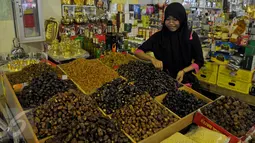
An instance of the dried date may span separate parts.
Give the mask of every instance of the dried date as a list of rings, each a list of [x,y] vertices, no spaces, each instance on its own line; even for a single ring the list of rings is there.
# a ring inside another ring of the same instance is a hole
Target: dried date
[[[184,117],[190,113],[198,109],[204,105],[206,104],[203,100],[196,98],[195,95],[189,93],[185,91],[179,91],[175,92],[172,92],[167,94],[163,101],[163,105],[164,105],[179,116],[182,117]]]
[[[255,113],[248,104],[245,103],[235,98],[231,97],[225,97],[220,99],[219,99],[207,106],[202,109],[202,113],[214,122],[221,126],[231,133],[232,134],[238,137],[242,137],[244,135],[254,126],[255,122]]]
[[[120,78],[119,77],[111,82],[107,83],[97,90],[92,96],[96,101],[98,103],[99,107],[103,109],[104,112],[106,112],[106,114],[110,114],[114,112],[115,112],[115,110],[120,108],[127,104],[131,103],[137,95],[142,95],[143,92],[133,85]]]
[[[134,102],[129,105],[126,105],[112,114],[112,118],[117,120],[123,130],[133,138],[137,142],[142,140],[148,137],[178,120],[178,119],[174,117],[171,113],[158,104],[154,102],[152,98],[148,95],[140,95],[142,96],[137,96]]]

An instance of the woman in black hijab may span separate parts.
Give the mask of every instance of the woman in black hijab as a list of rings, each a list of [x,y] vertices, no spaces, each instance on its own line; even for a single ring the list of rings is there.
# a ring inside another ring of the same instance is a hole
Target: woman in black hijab
[[[135,54],[138,58],[152,62],[155,67],[163,70],[167,72],[171,76],[179,81],[179,82],[186,83],[194,82],[195,77],[192,75],[192,71],[197,71],[203,66],[204,62],[200,41],[198,35],[194,32],[191,31],[188,27],[187,21],[187,17],[185,9],[180,3],[170,3],[165,10],[165,18],[162,30],[156,33],[152,36],[139,47]],[[153,52],[155,56],[154,58],[146,54],[144,54],[149,51]],[[192,59],[194,61],[192,64]]]

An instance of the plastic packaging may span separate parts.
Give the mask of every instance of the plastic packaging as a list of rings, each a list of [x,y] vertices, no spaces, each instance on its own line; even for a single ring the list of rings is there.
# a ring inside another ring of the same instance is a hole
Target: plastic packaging
[[[229,143],[230,139],[226,136],[222,134],[208,129],[203,127],[198,127],[192,130],[188,133],[185,135],[194,141],[198,143]]]
[[[178,132],[176,133],[170,137],[161,142],[162,143],[195,143],[197,142],[193,141],[184,135]]]

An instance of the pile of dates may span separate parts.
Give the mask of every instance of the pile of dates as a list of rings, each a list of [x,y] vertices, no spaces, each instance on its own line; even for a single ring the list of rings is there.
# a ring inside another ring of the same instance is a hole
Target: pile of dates
[[[122,129],[128,134],[136,141],[138,142],[152,135],[171,124],[177,121],[178,119],[172,115],[169,111],[155,102],[149,95],[140,95],[142,96],[137,96],[134,102],[128,105],[126,105],[122,108],[118,110],[116,110],[116,112],[112,114],[112,118],[117,120]]]
[[[182,90],[180,90],[176,92],[171,92],[167,94],[165,98],[163,100],[163,105],[164,105],[169,109],[178,115],[178,116],[183,117],[184,117],[189,114],[198,109],[206,104],[203,100],[197,98],[192,94],[189,93],[189,92]]]
[[[18,84],[22,83],[29,82],[34,78],[36,78],[40,76],[43,72],[52,72],[56,70],[54,69],[49,65],[45,63],[37,63],[39,64],[35,64],[29,65],[25,67],[20,71],[8,74],[7,75],[9,81],[11,85]]]
[[[92,95],[93,99],[95,99],[99,106],[99,107],[103,109],[103,110],[106,114],[110,114],[114,112],[118,109],[122,107],[127,104],[131,103],[137,95],[139,95],[144,94],[138,88],[131,84],[121,78],[117,78],[111,82],[107,83],[100,88],[93,94]]]
[[[57,74],[54,72],[44,72],[38,77],[33,79],[28,86],[25,86],[23,90],[22,90],[20,94],[17,94],[17,96],[23,108],[34,108],[42,104],[56,94],[60,92],[64,92],[68,90],[70,86],[69,85],[67,82],[62,80],[58,78]]]
[[[112,68],[115,68],[115,66],[119,66],[124,64],[128,64],[130,61],[134,61],[136,59],[131,56],[132,55],[120,53],[115,52],[111,52],[107,54],[102,58],[99,59],[106,65]]]
[[[95,60],[88,60],[81,58],[66,64],[61,65],[61,67],[66,73],[76,84],[80,86],[83,91],[87,94],[92,94],[96,89],[100,87],[104,84],[111,81],[116,78],[118,77],[118,73],[113,70],[100,62],[101,61]]]
[[[102,116],[100,112],[97,108],[96,104],[89,96],[85,96],[80,93],[80,92],[72,90],[67,91],[69,92],[62,93],[58,93],[58,94],[54,96],[44,104],[34,109],[33,109],[31,114],[27,115],[30,121],[32,126],[35,133],[39,139],[54,135],[58,135],[59,134],[68,132],[68,130],[72,130],[71,125],[70,127],[72,121],[75,121],[86,120],[87,117],[100,116]]]
[[[141,90],[144,91],[148,92],[153,98],[162,94],[169,92],[174,92],[178,90],[176,83],[172,78],[168,78],[168,75],[164,76],[166,77],[159,77],[158,79],[150,80],[140,80],[134,83],[135,86]]]
[[[139,61],[132,61],[127,64],[123,65],[122,64],[118,70],[119,74],[125,77],[130,81],[134,81],[135,82],[135,86],[142,90],[147,92],[153,97],[172,91],[173,92],[177,90],[178,86],[177,82],[167,74],[164,72],[154,68],[155,67],[151,64],[146,63]]]
[[[231,97],[226,97],[219,99],[204,108],[202,108],[202,113],[211,120],[227,130],[229,132],[234,135],[238,137],[241,137],[245,135],[255,124],[255,113],[248,104],[245,103],[235,98]]]
[[[141,61],[132,61],[127,64],[121,65],[118,70],[117,70],[120,75],[126,78],[130,81],[148,80],[150,80],[154,79],[158,77],[157,74],[159,73],[156,71],[161,71],[156,69],[155,69],[153,65],[151,64],[145,63]]]
[[[92,142],[97,143],[131,143],[130,139],[121,131],[120,127],[116,126],[116,123],[112,120],[109,119],[105,117],[101,117],[92,116],[85,118],[81,118],[81,120],[75,121],[77,120],[72,120],[68,128],[68,131],[58,135],[53,138],[46,141],[46,143],[88,143]]]

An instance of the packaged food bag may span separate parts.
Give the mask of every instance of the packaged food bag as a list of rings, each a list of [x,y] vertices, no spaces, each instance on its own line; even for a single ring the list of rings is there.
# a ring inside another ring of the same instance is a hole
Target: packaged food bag
[[[197,143],[193,141],[187,137],[182,134],[178,132],[176,133],[163,141],[160,143]]]
[[[213,131],[203,127],[197,127],[195,128],[185,135],[188,137],[192,140],[198,143],[229,143],[230,140],[231,139],[226,136],[218,132]]]

